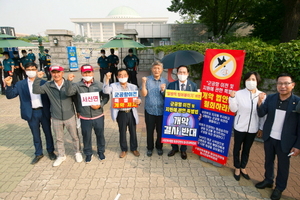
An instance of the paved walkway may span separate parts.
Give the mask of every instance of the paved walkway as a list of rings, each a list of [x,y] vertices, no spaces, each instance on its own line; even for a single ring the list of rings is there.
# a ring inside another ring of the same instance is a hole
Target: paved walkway
[[[252,148],[248,168],[248,172],[251,178],[249,181],[242,178],[238,183],[233,177],[232,154],[232,144],[231,146],[227,165],[220,168],[204,162],[200,161],[198,156],[192,153],[189,146],[188,151],[188,160],[182,160],[179,154],[168,158],[167,153],[171,148],[169,144],[164,144],[164,156],[158,156],[155,150],[152,157],[146,157],[146,137],[143,110],[143,105],[139,109],[140,123],[137,128],[140,157],[135,157],[130,153],[123,159],[119,158],[120,149],[117,123],[112,121],[110,117],[109,105],[105,106],[105,115],[106,160],[99,162],[94,151],[94,158],[90,164],[83,163],[76,163],[72,152],[71,139],[66,132],[66,148],[67,160],[58,167],[52,167],[52,163],[46,155],[37,165],[31,165],[30,163],[34,156],[34,150],[31,133],[26,122],[20,118],[19,109],[19,99],[8,100],[1,94],[0,102],[0,199],[17,200],[37,199],[42,200],[52,199],[67,200],[83,199],[94,200],[98,199],[109,200],[151,199],[155,200],[164,199],[204,199],[269,199],[272,189],[258,190],[253,185],[263,179],[263,162],[264,154],[262,142],[255,142]],[[287,190],[284,191],[282,199],[300,199],[300,157],[292,157],[291,162],[291,170]],[[139,80],[150,72],[139,72]],[[96,150],[95,139],[93,137],[93,149]],[[100,76],[96,71],[96,78]],[[81,75],[76,72],[77,78]],[[45,149],[43,154],[47,155]]]

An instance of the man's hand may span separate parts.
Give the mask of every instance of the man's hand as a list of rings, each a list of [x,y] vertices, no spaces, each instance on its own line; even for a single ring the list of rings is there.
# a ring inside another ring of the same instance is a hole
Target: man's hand
[[[109,73],[106,73],[106,79],[110,80],[111,78],[112,73],[111,72],[107,72]]]
[[[90,107],[95,110],[100,108],[102,106],[100,105],[91,105]]]
[[[161,84],[160,86],[161,92],[164,92],[166,88],[166,84]]]
[[[235,97],[236,91],[231,91],[230,93],[230,97],[233,98]]]
[[[69,73],[67,80],[72,81],[74,80],[75,76],[72,72],[70,75]]]
[[[290,153],[295,152],[290,156],[296,156],[300,154],[300,149],[294,148],[292,148],[290,152]]]
[[[43,71],[39,71],[38,73],[37,71],[37,77],[39,78],[43,78],[44,74],[44,72]]]
[[[147,77],[142,77],[142,84],[146,84],[147,80]]]
[[[141,105],[141,99],[137,99],[133,101],[135,102],[134,103],[139,105],[140,103]]]
[[[258,106],[260,106],[265,98],[266,94],[267,93],[260,93],[258,97]]]
[[[263,131],[262,130],[258,130],[257,135],[258,138],[261,138],[263,134]]]
[[[13,78],[10,76],[9,76],[4,79],[4,80],[7,86],[11,86],[11,85]]]

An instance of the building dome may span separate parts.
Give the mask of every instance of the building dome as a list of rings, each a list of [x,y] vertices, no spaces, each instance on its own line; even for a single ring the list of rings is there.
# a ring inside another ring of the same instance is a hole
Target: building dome
[[[121,6],[116,8],[115,8],[108,14],[107,18],[141,18],[141,16],[133,9],[129,7],[125,6]]]

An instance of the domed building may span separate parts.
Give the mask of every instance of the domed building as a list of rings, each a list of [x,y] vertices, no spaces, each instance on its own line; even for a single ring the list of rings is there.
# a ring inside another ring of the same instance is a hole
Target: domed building
[[[166,24],[169,18],[165,17],[142,17],[133,9],[124,5],[119,7],[115,8],[104,18],[73,18],[69,19],[75,24],[75,35],[80,35],[88,37],[93,39],[93,41],[107,42],[110,38],[120,33],[130,36],[134,38],[138,38],[138,41],[148,46],[152,44],[156,41],[158,42],[162,40],[169,41],[170,33],[170,27]]]

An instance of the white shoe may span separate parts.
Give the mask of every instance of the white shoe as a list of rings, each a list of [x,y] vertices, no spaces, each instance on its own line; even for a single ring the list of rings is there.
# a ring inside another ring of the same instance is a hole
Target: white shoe
[[[76,163],[77,162],[79,163],[83,161],[83,158],[81,153],[76,153],[75,156]]]
[[[65,154],[62,158],[61,156],[57,157],[58,158],[54,161],[53,165],[54,167],[59,166],[62,162],[66,160],[66,158]]]

